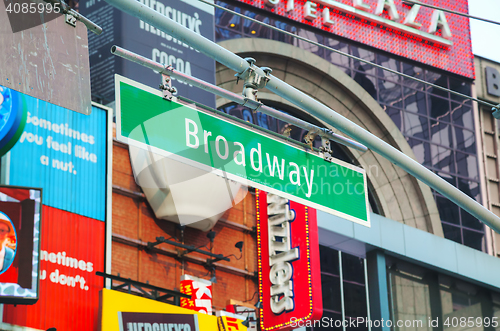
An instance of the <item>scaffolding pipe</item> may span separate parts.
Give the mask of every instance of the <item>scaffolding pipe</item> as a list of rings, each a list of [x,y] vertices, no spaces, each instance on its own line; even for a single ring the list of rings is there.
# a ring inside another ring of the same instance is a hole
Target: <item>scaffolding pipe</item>
[[[180,80],[185,81],[194,86],[222,97],[234,102],[248,107],[255,111],[258,111],[306,130],[316,133],[320,136],[334,141],[345,146],[353,148],[363,152],[367,152],[367,147],[352,140],[339,135],[332,132],[328,129],[322,128],[265,105],[259,102],[249,102],[249,100],[242,96],[194,77],[184,74],[174,69],[173,67],[164,65],[142,56],[117,46],[112,46],[111,53],[156,71],[162,74],[168,75]]]
[[[500,234],[500,218],[480,204],[440,177],[411,158],[374,135],[302,92],[271,75],[268,75],[269,79],[266,88],[287,100],[321,120],[368,147],[451,200],[456,204],[493,229]],[[105,0],[110,4],[123,11],[147,23],[196,49],[220,63],[241,74],[250,66],[245,60],[213,42],[194,32],[135,0]],[[252,66],[258,75],[266,76],[263,70],[257,67]]]

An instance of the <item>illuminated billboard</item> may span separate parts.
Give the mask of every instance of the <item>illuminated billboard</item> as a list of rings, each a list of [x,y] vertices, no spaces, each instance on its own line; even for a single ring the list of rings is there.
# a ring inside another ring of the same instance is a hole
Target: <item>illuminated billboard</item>
[[[416,4],[407,4],[399,0],[293,0],[237,0],[247,4],[348,39],[403,57],[466,77],[474,79],[474,67],[469,24],[468,18],[433,9]],[[427,4],[467,14],[468,10],[468,0],[445,1],[431,0]]]
[[[105,272],[106,215],[109,210],[106,192],[111,184],[108,180],[108,155],[111,151],[111,131],[109,125],[112,113],[109,109],[93,106],[91,115],[84,115],[23,94],[21,106],[27,109],[25,128],[16,144],[1,160],[6,182],[12,185],[38,187],[43,190],[42,223],[40,230],[39,265],[39,299],[36,304],[29,306],[4,305],[3,322],[44,330],[53,327],[59,330],[91,330],[97,327],[98,318],[99,292],[104,286],[103,278],[95,275],[96,271]],[[75,323],[75,316],[84,316]]]
[[[7,303],[33,304],[39,299],[39,280],[40,268],[39,259],[42,193],[40,189],[23,187],[7,186],[1,185],[0,190],[0,303]]]

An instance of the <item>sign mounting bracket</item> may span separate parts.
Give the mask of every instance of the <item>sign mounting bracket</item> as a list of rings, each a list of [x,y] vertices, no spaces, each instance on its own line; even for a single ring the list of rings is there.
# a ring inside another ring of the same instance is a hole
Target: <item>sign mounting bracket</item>
[[[165,99],[171,101],[177,91],[175,87],[173,87],[171,82],[171,78],[168,74],[162,73],[162,84],[159,85],[159,89],[162,90],[164,100]],[[171,65],[170,65],[165,68],[167,70],[171,70],[173,69]]]
[[[265,75],[260,75],[256,70],[256,66],[254,65],[256,61],[255,59],[249,57],[244,59],[249,65],[242,73],[234,74],[237,78],[237,83],[240,78],[244,81],[244,85],[243,89],[242,94],[245,98],[252,100],[257,101],[257,93],[258,89],[265,87],[269,80],[269,76],[273,69],[266,67],[261,68],[264,72]]]

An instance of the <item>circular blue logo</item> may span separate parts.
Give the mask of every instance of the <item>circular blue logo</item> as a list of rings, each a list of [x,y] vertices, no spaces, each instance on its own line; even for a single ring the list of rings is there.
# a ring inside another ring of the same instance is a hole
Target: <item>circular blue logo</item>
[[[15,144],[19,139],[24,129],[27,118],[27,112],[26,107],[23,101],[23,94],[12,89],[0,86],[0,156],[8,152]]]

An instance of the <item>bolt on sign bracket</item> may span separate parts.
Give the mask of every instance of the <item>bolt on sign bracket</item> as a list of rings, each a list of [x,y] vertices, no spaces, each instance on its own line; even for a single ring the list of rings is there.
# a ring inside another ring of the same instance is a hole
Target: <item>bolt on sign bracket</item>
[[[162,75],[162,84],[159,85],[159,89],[162,90],[163,94],[163,98],[167,100],[172,100],[173,96],[177,91],[175,87],[173,87],[171,82],[171,78],[169,75],[163,74]],[[167,70],[171,70],[172,66],[169,65],[166,69]]]
[[[259,75],[255,69],[255,65],[256,60],[250,57],[244,59],[249,63],[249,67],[245,69],[242,73],[236,74],[235,75],[237,78],[237,84],[240,78],[244,81],[244,85],[242,93],[243,96],[251,100],[257,101],[257,93],[258,89],[265,87],[269,80],[269,76],[273,69],[266,67],[261,68],[264,72],[266,76]]]
[[[76,27],[77,18],[71,14],[70,13],[66,13],[65,16],[65,22],[70,25],[74,27]]]
[[[322,154],[324,160],[330,162],[334,161],[333,160],[333,153],[331,149],[331,146],[330,141],[327,137],[321,136],[322,144],[322,145],[320,148],[320,155]]]

